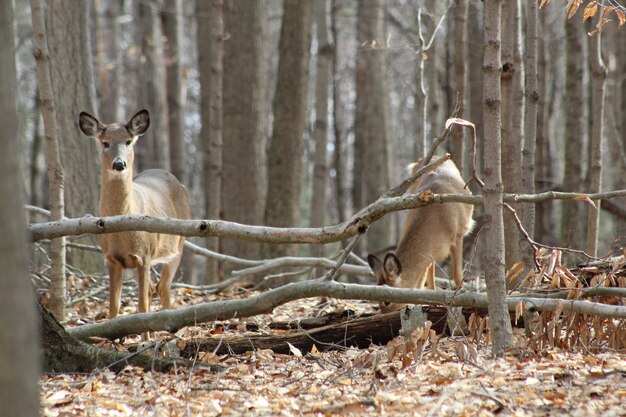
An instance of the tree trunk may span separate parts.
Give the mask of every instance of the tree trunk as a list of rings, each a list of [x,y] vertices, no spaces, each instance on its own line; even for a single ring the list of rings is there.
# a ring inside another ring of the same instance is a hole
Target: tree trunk
[[[592,193],[600,192],[602,185],[602,156],[604,120],[604,111],[605,83],[607,75],[607,70],[604,64],[602,57],[601,45],[602,33],[598,31],[594,36],[589,38],[589,56],[592,78],[591,89],[592,87],[592,127],[590,141],[591,152],[589,165],[590,185],[589,192]],[[596,256],[597,252],[598,238],[598,232],[600,213],[600,206],[601,202],[599,199],[596,203],[597,208],[591,208],[588,212],[586,251],[590,256]]]
[[[44,121],[45,149],[49,188],[51,220],[62,220],[65,214],[64,196],[65,176],[64,171],[60,158],[59,128],[57,124],[59,119],[56,112],[57,106],[54,96],[51,72],[51,58],[48,46],[42,4],[38,1],[32,0],[31,5],[33,28],[33,34],[34,54],[37,66],[37,77],[39,86],[40,104]],[[65,237],[60,237],[52,241],[50,252],[51,263],[50,282],[50,289],[51,295],[50,306],[54,315],[60,319],[65,318],[65,307],[67,295],[65,269],[66,262],[65,243]],[[84,155],[83,151],[77,155]]]
[[[460,102],[460,109],[458,117],[463,118],[465,113],[465,90],[467,73],[466,68],[466,63],[468,62],[467,49],[467,30],[468,0],[455,0],[454,39],[454,93],[458,95]],[[464,177],[465,175],[465,156],[464,129],[457,127],[452,132],[453,136],[452,141],[453,145],[451,153],[454,162]]]
[[[522,155],[522,192],[526,194],[535,194],[535,156],[537,136],[537,118],[539,99],[537,65],[537,40],[538,36],[537,25],[538,15],[537,11],[538,5],[534,2],[529,2],[526,14],[526,35],[525,40],[526,44],[525,69],[525,94],[524,137]],[[522,224],[529,235],[533,238],[535,225],[535,204],[521,204],[520,208]],[[534,266],[534,253],[521,234],[519,244],[522,259],[528,269]]]
[[[502,164],[507,168],[501,172],[505,192],[516,193],[521,192],[521,155],[523,102],[523,69],[521,59],[520,28],[521,5],[518,0],[510,0],[503,3],[502,22],[507,29],[503,32],[502,41],[502,118],[503,122],[502,135]],[[513,217],[508,212],[504,219],[505,235],[505,264],[507,269],[520,261],[519,232]]]
[[[324,226],[327,201],[326,194],[329,171],[328,173],[327,151],[329,115],[329,92],[332,56],[333,53],[328,34],[328,21],[327,0],[317,0],[315,4],[315,15],[317,42],[318,47],[317,54],[315,90],[315,112],[316,116],[314,128],[315,149],[313,179],[313,190],[311,208],[311,227],[319,227]],[[312,245],[310,255],[318,257],[323,256],[323,245]]]
[[[341,87],[339,69],[339,56],[338,39],[337,14],[339,6],[336,0],[332,0],[331,14],[332,50],[332,85],[334,146],[333,157],[333,167],[335,171],[335,187],[337,218],[337,222],[343,222],[347,215],[346,211],[348,206],[347,195],[345,188],[345,177],[346,169],[344,160],[344,156],[346,148],[344,143],[345,125],[344,105],[341,99]]]
[[[224,36],[223,13],[223,0],[197,2],[198,15],[202,17],[198,23],[198,35],[199,67],[202,90],[201,95],[202,121],[201,140],[203,151],[203,165],[206,195],[206,217],[210,219],[220,219],[222,192],[222,112],[223,70]],[[206,283],[219,281],[219,265],[217,259],[210,259],[207,263],[205,278],[200,283]],[[219,251],[219,238],[207,238],[207,249],[214,251]]]
[[[186,91],[183,84],[181,55],[183,32],[182,13],[183,15],[182,0],[165,0],[164,7],[161,16],[164,44],[164,60],[166,72],[166,91],[167,103],[169,150],[169,157],[171,172],[181,183],[188,184],[187,171],[186,173],[187,155],[184,135],[185,95]]]
[[[34,306],[34,297],[33,288],[28,275],[28,260],[26,254],[25,218],[23,209],[24,197],[21,187],[15,185],[20,184],[22,171],[20,153],[17,105],[17,78],[16,74],[13,2],[0,2],[0,96],[0,133],[3,149],[0,155],[0,216],[3,220],[0,224],[0,261],[3,266],[3,276],[0,280],[0,294],[4,295],[0,307],[0,400],[3,415],[31,417],[39,416],[39,350],[37,340],[37,324]]]
[[[583,76],[584,26],[576,19],[566,20],[566,42],[565,49],[567,56],[567,66],[564,103],[565,107],[565,145],[565,161],[563,185],[563,191],[579,191],[583,180],[583,171],[582,160],[584,121],[583,115],[584,103],[581,82]],[[584,240],[583,222],[580,221],[582,214],[582,202],[563,202],[563,208],[561,220],[561,232],[560,245],[566,247],[581,248]]]
[[[502,102],[500,85],[502,69],[500,53],[501,41],[501,20],[502,0],[485,0],[484,9],[484,26],[485,30],[484,51],[484,118],[485,142],[485,183],[484,187],[485,211],[488,220],[485,227],[485,237],[487,248],[484,254],[485,277],[489,302],[489,322],[493,337],[492,352],[496,355],[501,355],[512,346],[512,331],[508,309],[505,301],[506,293],[504,254],[504,243],[501,162],[501,106]]]
[[[372,202],[390,188],[392,176],[391,155],[392,144],[391,125],[389,114],[389,91],[386,76],[386,54],[384,24],[384,15],[385,9],[383,0],[375,0],[367,2],[358,2],[357,19],[357,44],[361,45],[357,51],[356,74],[355,153],[355,172],[354,177],[355,189],[360,187],[363,191],[362,201],[355,199],[356,207]],[[387,216],[369,228],[367,236],[367,250],[372,253],[396,244],[395,216]]]
[[[95,141],[85,139],[77,127],[76,121],[80,111],[96,111],[90,37],[88,27],[88,22],[90,3],[81,1],[77,3],[71,0],[54,0],[47,3],[46,27],[48,31],[48,46],[50,53],[52,88],[58,128],[58,137],[64,168],[66,172],[64,188],[66,212],[69,217],[81,217],[87,214],[96,214],[99,195],[98,149]],[[103,267],[102,255],[98,252],[84,251],[75,251],[68,254],[70,264],[86,273],[101,272]],[[83,243],[96,244],[94,237],[86,237],[79,239]]]
[[[143,145],[136,147],[137,173],[152,168],[159,168],[169,170],[168,114],[165,90],[165,69],[163,59],[163,52],[162,31],[156,9],[161,6],[161,0],[149,2],[134,2],[135,28],[135,45],[139,54],[136,58],[137,90],[137,110],[146,109],[150,112],[151,128],[140,139]]]
[[[96,56],[97,68],[100,118],[106,123],[117,122],[122,120],[120,101],[120,86],[121,74],[119,37],[121,28],[117,21],[122,11],[122,0],[96,0],[97,18],[98,22]]]
[[[245,224],[263,224],[267,185],[266,176],[267,65],[264,56],[265,20],[266,0],[261,0],[248,3],[237,0],[226,0],[225,5],[225,31],[230,37],[224,42],[223,143],[222,219]],[[261,244],[224,239],[220,242],[224,253],[250,259],[258,259],[261,255]]]
[[[312,3],[295,0],[285,0],[279,47],[279,61],[276,90],[274,98],[274,123],[268,159],[268,190],[265,214],[265,224],[271,226],[294,227],[299,226],[300,220],[299,214],[302,164],[303,138],[306,116],[306,107],[308,88],[308,68],[310,55]],[[295,253],[296,247],[280,246],[268,246],[268,252],[271,257],[284,256]]]

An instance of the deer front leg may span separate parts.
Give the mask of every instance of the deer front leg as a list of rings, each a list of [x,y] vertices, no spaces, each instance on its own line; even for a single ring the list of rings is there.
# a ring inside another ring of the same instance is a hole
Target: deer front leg
[[[123,279],[123,268],[116,261],[107,259],[107,264],[109,275],[109,284],[110,288],[109,301],[109,319],[115,318],[118,314],[121,302],[121,295]]]
[[[456,288],[459,289],[463,288],[462,258],[463,244],[463,238],[461,235],[457,240],[451,248],[451,261],[452,275],[454,280],[456,284]]]
[[[143,258],[145,259],[138,259],[137,262],[138,286],[138,312],[142,313],[149,312],[150,306],[150,294],[151,290],[150,273],[150,259]]]
[[[167,309],[171,308],[171,290],[170,292],[171,283],[176,273],[178,268],[181,261],[182,253],[180,253],[168,263],[164,265],[159,281],[157,285],[157,292],[159,296],[161,303],[163,309]]]

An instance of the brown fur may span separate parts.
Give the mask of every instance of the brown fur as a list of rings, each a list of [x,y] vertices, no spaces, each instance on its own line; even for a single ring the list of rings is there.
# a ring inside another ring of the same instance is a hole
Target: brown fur
[[[409,211],[408,216],[404,224],[395,254],[388,253],[383,263],[372,255],[367,258],[377,278],[378,283],[403,288],[423,288],[428,279],[428,288],[434,289],[434,263],[442,261],[451,256],[452,276],[458,288],[462,286],[463,279],[462,270],[462,249],[463,237],[471,231],[474,223],[472,219],[473,205],[460,203],[446,203],[442,204],[432,204]],[[418,193],[429,190],[436,194],[472,194],[465,187],[465,183],[454,163],[450,159],[433,171],[424,175],[409,189],[409,193]],[[400,307],[396,306],[381,305],[386,310]],[[419,168],[419,164],[412,165],[413,174]]]
[[[149,127],[149,116],[146,110],[136,113],[126,125],[118,124],[104,125],[88,113],[81,113],[79,123],[81,130],[88,136],[99,139],[102,151],[102,169],[99,216],[107,216],[133,214],[184,219],[191,219],[189,198],[186,188],[169,172],[158,169],[146,170],[133,179],[134,146],[137,140]],[[157,289],[163,308],[169,308],[171,304],[170,285],[180,263],[184,242],[184,237],[172,235],[134,231],[99,235],[99,242],[105,256],[110,278],[110,295],[109,318],[117,317],[120,305],[123,269],[137,269],[139,286],[139,312],[149,312],[150,296],[152,292],[150,277],[150,266],[159,263],[165,264],[158,283]],[[125,161],[125,167],[121,170],[112,168],[117,160],[118,164]]]

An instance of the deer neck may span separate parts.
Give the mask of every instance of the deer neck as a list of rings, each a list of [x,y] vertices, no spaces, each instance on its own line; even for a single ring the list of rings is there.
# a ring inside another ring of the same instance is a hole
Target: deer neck
[[[132,213],[133,205],[133,201],[132,196],[133,190],[132,171],[127,172],[124,176],[110,173],[103,170],[102,175],[102,184],[101,188],[99,208],[101,216],[122,215]]]

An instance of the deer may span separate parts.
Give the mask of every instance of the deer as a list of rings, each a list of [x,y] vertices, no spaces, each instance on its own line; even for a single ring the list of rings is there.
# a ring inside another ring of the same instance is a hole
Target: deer
[[[387,285],[393,287],[423,289],[427,280],[429,289],[436,289],[434,274],[435,262],[439,262],[451,257],[451,272],[457,288],[461,288],[463,283],[462,264],[462,253],[463,237],[471,231],[474,225],[472,217],[473,205],[461,203],[445,203],[443,204],[432,204],[410,210],[401,231],[401,236],[394,252],[388,252],[382,261],[373,254],[368,254],[368,262],[377,280],[377,285]],[[414,194],[429,190],[436,194],[470,194],[458,169],[452,160],[448,160],[432,171],[424,175],[409,188],[408,192]],[[381,310],[385,312],[399,309],[404,306],[381,302]],[[416,172],[421,166],[419,161],[408,166],[412,173]]]
[[[99,216],[127,215],[131,214],[182,219],[191,219],[189,196],[185,186],[178,181],[175,176],[165,170],[159,169],[147,169],[133,179],[134,147],[139,137],[145,133],[150,125],[149,112],[145,109],[138,112],[126,123],[113,123],[106,125],[88,113],[82,111],[79,116],[79,128],[86,136],[97,139],[101,149],[101,184],[99,202]],[[171,309],[171,296],[170,287],[180,263],[185,238],[181,236],[137,231],[129,231],[99,235],[98,240],[104,255],[109,274],[109,319],[115,318],[119,313],[124,269],[136,269],[138,282],[138,312],[149,312],[150,300],[154,290],[150,277],[151,265],[164,264],[156,289],[163,309]]]

